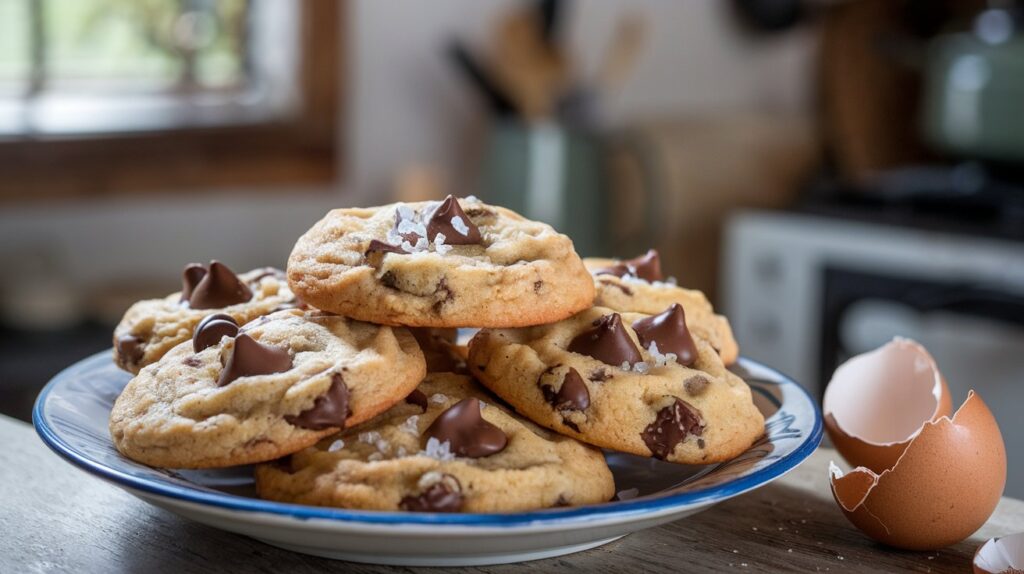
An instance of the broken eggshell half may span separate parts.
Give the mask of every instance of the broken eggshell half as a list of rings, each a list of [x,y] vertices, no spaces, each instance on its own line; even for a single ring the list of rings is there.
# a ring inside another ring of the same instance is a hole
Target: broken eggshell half
[[[1000,537],[990,539],[978,548],[973,560],[973,573],[978,574],[1000,574],[1010,572],[1024,572],[1024,532]]]
[[[862,466],[879,473],[892,467],[925,422],[936,420],[951,413],[952,408],[949,390],[931,355],[920,344],[908,339],[896,338],[876,350],[853,357],[838,368],[826,388],[822,406],[826,431],[836,449],[851,466]]]
[[[878,474],[867,468],[859,467],[845,474],[832,463],[830,470],[832,493],[847,518],[868,536],[887,545],[910,550],[935,550],[962,541],[981,527],[994,510],[1002,494],[1006,479],[1006,453],[1000,431],[990,411],[978,395],[971,391],[963,404],[952,418],[944,417],[925,423],[893,466]]]

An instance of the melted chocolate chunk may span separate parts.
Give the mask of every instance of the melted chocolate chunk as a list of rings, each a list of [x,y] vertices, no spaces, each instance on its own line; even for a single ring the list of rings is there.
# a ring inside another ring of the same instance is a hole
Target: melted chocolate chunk
[[[301,412],[295,416],[284,416],[286,421],[295,426],[312,430],[321,430],[334,427],[341,429],[345,428],[346,419],[352,414],[349,403],[349,390],[343,379],[342,374],[334,373],[331,379],[331,383],[325,394],[317,398],[311,408]]]
[[[195,309],[205,309],[222,308],[248,301],[252,298],[252,292],[237,276],[232,270],[225,265],[217,261],[211,261],[206,273],[192,291],[188,300],[189,306]]]
[[[392,245],[376,239],[372,239],[363,255],[368,258],[371,254],[378,253],[394,253],[405,254],[406,252],[399,246]]]
[[[632,364],[642,361],[642,356],[622,324],[620,314],[615,313],[601,317],[593,322],[594,328],[586,331],[575,337],[568,346],[568,351],[590,356],[609,365],[620,366],[625,362]]]
[[[555,410],[583,410],[589,407],[590,401],[589,393],[586,385],[578,371],[570,367],[566,373],[561,386],[557,391],[551,385],[543,384],[540,387],[545,397]]]
[[[600,269],[593,271],[594,275],[600,275],[604,274],[613,275],[621,278],[627,275],[632,275],[650,282],[663,280],[660,264],[660,258],[658,252],[651,248],[646,254],[632,259],[622,261],[610,267]]]
[[[687,393],[692,396],[698,396],[702,394],[710,383],[710,381],[705,377],[701,375],[693,375],[684,382],[684,387]]]
[[[239,330],[239,326],[232,316],[221,313],[210,315],[201,320],[195,329],[193,336],[193,350],[197,353],[220,342],[223,337],[235,337]]]
[[[681,443],[690,435],[701,436],[704,427],[700,413],[694,407],[676,397],[672,404],[659,411],[654,422],[647,426],[641,434],[642,439],[655,457],[663,460],[672,454],[677,444]]]
[[[428,408],[428,398],[422,391],[415,389],[404,399],[406,403],[418,406],[424,413]]]
[[[124,365],[133,365],[138,363],[144,356],[143,340],[137,336],[129,334],[118,337],[116,342],[119,358]]]
[[[223,369],[217,382],[218,386],[224,386],[241,377],[283,372],[292,368],[292,358],[286,349],[262,344],[244,333],[235,337],[235,344],[230,357]]]
[[[475,398],[465,398],[446,410],[434,420],[425,432],[425,439],[434,438],[441,442],[449,442],[451,453],[471,458],[478,458],[498,453],[507,446],[507,437],[501,429],[482,418],[480,411],[480,401]]]
[[[454,196],[448,195],[444,201],[434,211],[426,225],[428,238],[431,242],[435,241],[436,235],[441,232],[445,237],[444,244],[449,245],[460,245],[479,244],[482,238],[479,229],[463,211]],[[453,223],[454,218],[461,219],[465,233],[460,232]]]
[[[461,485],[455,476],[443,474],[439,480],[425,489],[418,496],[409,496],[402,498],[399,505],[402,510],[417,512],[457,512],[461,510],[463,502],[463,497],[461,493]]]
[[[207,273],[206,267],[198,263],[190,263],[184,268],[182,276],[182,285],[181,302],[188,302],[193,292],[196,287]]]
[[[446,277],[442,277],[439,281],[435,288],[434,295],[437,300],[435,302],[432,306],[432,309],[437,313],[441,312],[445,304],[453,300],[454,300],[454,294],[448,286]]]
[[[663,354],[674,353],[679,364],[689,366],[695,363],[698,355],[696,346],[687,327],[683,307],[676,303],[660,314],[636,321],[632,326],[643,347],[649,348],[652,342],[657,343],[658,351]]]

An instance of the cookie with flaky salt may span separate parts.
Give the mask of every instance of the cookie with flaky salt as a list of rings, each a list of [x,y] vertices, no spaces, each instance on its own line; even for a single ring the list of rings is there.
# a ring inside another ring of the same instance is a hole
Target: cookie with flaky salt
[[[449,196],[443,201],[392,204],[381,207],[333,210],[297,240],[287,266],[289,284],[298,297],[317,308],[380,324],[426,327],[511,327],[558,321],[592,305],[595,285],[569,239],[545,224],[528,220],[510,210],[486,204],[473,198],[459,199]]]
[[[572,439],[535,426],[500,405],[469,377],[452,373],[430,373],[413,394],[373,420],[330,437],[283,460],[258,466],[255,472],[257,491],[262,498],[294,503],[364,509],[428,512],[504,512],[605,502],[614,495],[613,478],[601,452]]]
[[[110,414],[109,429],[116,448],[130,459],[154,466],[176,468],[226,467],[275,459],[310,446],[323,437],[376,416],[411,393],[425,375],[425,361],[416,340],[407,329],[375,325],[319,312],[284,310],[240,326],[228,315],[217,315],[202,321],[192,339],[175,347],[132,379],[117,399]]]
[[[744,381],[726,369],[716,351],[705,341],[690,335],[682,305],[674,304],[657,315],[619,312],[597,306],[558,323],[530,328],[483,330],[470,341],[467,365],[481,383],[535,423],[594,445],[678,463],[704,464],[729,460],[749,448],[764,432],[764,417],[753,403],[750,389]]]

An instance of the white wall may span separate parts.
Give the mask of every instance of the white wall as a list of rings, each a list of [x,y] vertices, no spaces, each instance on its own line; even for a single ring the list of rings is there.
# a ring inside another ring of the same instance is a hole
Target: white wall
[[[41,207],[0,207],[0,289],[28,267],[35,273],[59,270],[59,279],[83,287],[108,284],[121,277],[162,279],[173,283],[183,262],[220,258],[240,269],[265,264],[283,265],[294,238],[330,207],[383,201],[396,169],[412,163],[437,165],[461,185],[456,173],[471,173],[475,146],[485,119],[481,104],[443,58],[443,46],[454,36],[468,39],[475,46],[485,45],[490,21],[514,2],[466,0],[355,0],[349,4],[349,88],[343,163],[347,177],[336,190],[283,190],[279,193],[248,194],[241,190],[198,196],[148,196],[143,199],[108,199]],[[645,13],[652,36],[627,88],[609,104],[609,121],[614,125],[649,117],[749,109],[790,111],[806,109],[811,93],[812,35],[808,30],[773,39],[755,41],[739,35],[724,2],[708,0],[642,1],[589,0],[575,3],[569,34],[575,54],[585,70],[595,70],[616,19],[627,10]]]

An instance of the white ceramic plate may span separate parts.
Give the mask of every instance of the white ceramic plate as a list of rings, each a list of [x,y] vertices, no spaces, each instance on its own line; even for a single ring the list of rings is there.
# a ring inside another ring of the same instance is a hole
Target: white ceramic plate
[[[822,434],[822,418],[814,400],[798,384],[778,372],[743,358],[733,369],[751,385],[756,403],[766,416],[766,436],[739,457],[728,462],[704,467],[680,465],[613,452],[606,454],[619,492],[636,489],[637,498],[589,506],[503,514],[453,514],[359,511],[278,503],[256,499],[249,467],[201,471],[177,471],[147,467],[124,458],[114,449],[108,434],[107,421],[113,402],[131,376],[114,367],[109,350],[84,359],[58,374],[39,395],[33,414],[35,429],[49,447],[72,464],[131,493],[145,501],[205,524],[253,537],[273,545],[315,555],[368,563],[448,566],[505,563],[555,556],[595,547],[635,531],[683,518],[724,500],[765,485],[797,466],[817,448]]]

